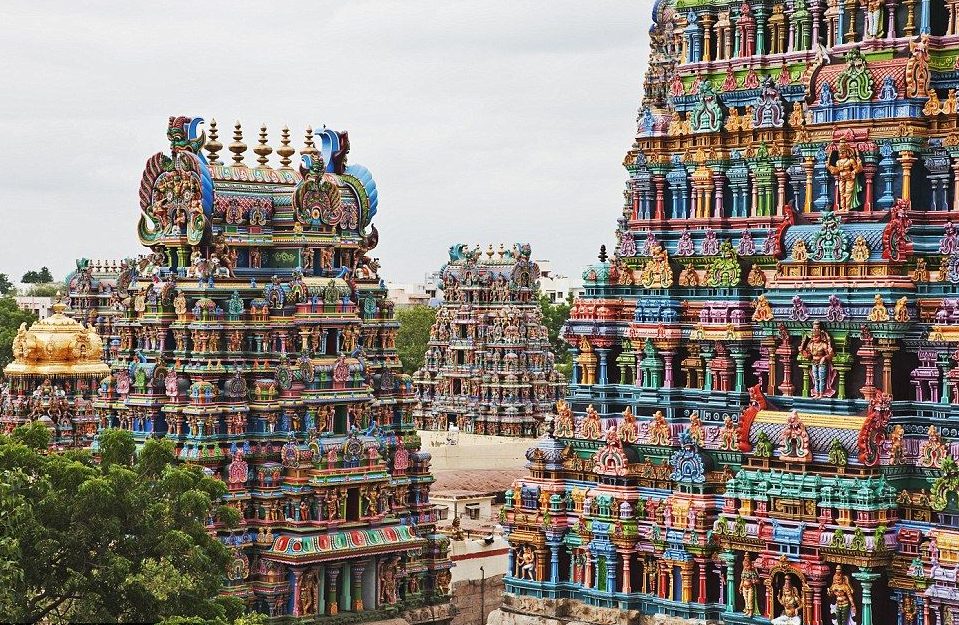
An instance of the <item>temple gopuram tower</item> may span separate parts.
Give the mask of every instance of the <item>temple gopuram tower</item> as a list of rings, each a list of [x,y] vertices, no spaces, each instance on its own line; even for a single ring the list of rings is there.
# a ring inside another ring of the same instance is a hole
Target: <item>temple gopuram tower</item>
[[[397,325],[374,259],[367,255],[379,238],[371,222],[378,205],[376,186],[367,168],[347,164],[348,134],[326,129],[316,135],[308,129],[297,169],[289,131],[284,128],[274,149],[263,126],[251,142],[255,162],[249,163],[241,124],[235,124],[225,160],[214,121],[208,136],[200,131],[201,118],[171,117],[167,133],[171,150],[148,159],[140,186],[139,237],[150,253],[104,269],[79,261],[71,295],[76,313],[111,328],[107,356],[112,372],[102,380],[95,406],[101,427],[129,428],[138,440],[157,436],[173,441],[182,460],[201,465],[228,484],[227,502],[243,515],[239,527],[229,529],[213,520],[211,528],[235,553],[226,574],[226,591],[245,600],[251,609],[276,617],[370,622],[399,616],[412,623],[444,623],[450,620],[448,539],[435,532],[435,512],[429,503],[430,455],[421,451],[411,415],[415,396],[410,376],[402,376],[394,342]],[[280,165],[269,164],[274,150]]]
[[[511,546],[504,610],[517,622],[552,616],[595,622],[637,622],[641,614],[781,625],[934,625],[953,622],[959,612],[959,446],[959,231],[959,36],[956,3],[926,0],[873,1],[765,0],[746,2],[659,0],[654,6],[649,68],[636,136],[624,162],[628,178],[614,252],[585,269],[585,295],[576,301],[564,332],[575,364],[569,391],[548,434],[528,451],[530,474],[508,492],[502,518]]]
[[[468,433],[510,436],[535,436],[542,422],[565,391],[565,380],[555,368],[547,330],[543,325],[538,293],[539,266],[530,259],[531,251],[529,244],[517,244],[509,251],[500,246],[497,253],[490,244],[485,254],[477,247],[471,250],[463,243],[450,247],[450,261],[440,271],[444,299],[431,330],[424,366],[413,377],[420,402],[415,412],[416,427],[432,430],[446,430],[453,425]]]
[[[34,421],[42,422],[51,431],[51,448],[56,449],[83,448],[91,446],[99,426],[92,402],[101,379],[111,371],[103,361],[103,341],[92,326],[84,326],[63,314],[66,307],[57,297],[49,317],[35,323],[28,329],[25,324],[21,325],[12,345],[14,360],[3,369],[4,382],[0,391],[0,422],[4,433],[9,434],[18,426]]]

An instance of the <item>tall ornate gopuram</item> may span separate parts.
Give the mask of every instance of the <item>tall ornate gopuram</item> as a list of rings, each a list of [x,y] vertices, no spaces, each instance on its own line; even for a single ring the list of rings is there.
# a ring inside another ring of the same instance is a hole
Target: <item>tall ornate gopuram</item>
[[[624,159],[629,176],[614,254],[585,269],[586,293],[576,302],[565,332],[575,363],[570,391],[549,434],[528,452],[530,475],[508,493],[502,521],[512,544],[504,615],[556,615],[603,623],[655,613],[733,623],[934,625],[953,622],[959,612],[959,475],[956,419],[959,409],[959,180],[959,38],[956,3],[925,0],[848,2],[805,0],[739,2],[660,0],[654,6],[650,66],[634,144]]]
[[[466,244],[456,244],[450,247],[450,260],[440,271],[444,299],[431,330],[424,366],[413,377],[420,403],[413,414],[418,428],[446,430],[451,424],[468,433],[511,436],[534,436],[557,400],[564,395],[565,379],[555,368],[547,330],[543,325],[538,293],[539,267],[532,259],[530,245],[516,243],[511,250],[504,250],[502,243],[497,253],[490,244],[485,255],[479,247],[470,250]]]
[[[101,379],[110,373],[110,369],[103,361],[103,341],[92,326],[84,326],[63,314],[66,307],[59,299],[52,305],[52,315],[27,327],[22,324],[12,344],[14,360],[3,369],[4,381],[0,391],[0,426],[7,435],[18,426],[35,420],[43,423],[51,431],[51,446],[55,449],[81,448],[90,446],[97,431],[98,421],[92,402]]]
[[[448,539],[435,532],[436,515],[428,501],[430,455],[421,450],[411,417],[414,395],[411,379],[398,373],[393,309],[369,252],[379,237],[371,221],[377,210],[377,188],[367,168],[347,164],[348,134],[325,129],[316,136],[308,129],[300,167],[293,169],[289,131],[284,127],[278,148],[279,166],[271,166],[267,130],[261,127],[253,149],[257,162],[247,165],[242,128],[238,122],[228,147],[232,161],[224,163],[214,121],[207,139],[197,118],[169,118],[170,154],[159,153],[148,159],[140,187],[139,237],[150,254],[121,263],[112,284],[81,262],[71,296],[78,313],[98,320],[113,306],[123,314],[112,319],[107,357],[113,372],[102,381],[95,405],[101,427],[130,428],[138,441],[154,435],[173,441],[182,460],[201,465],[228,484],[227,502],[243,515],[239,527],[229,529],[211,518],[211,528],[236,554],[226,574],[228,592],[247,601],[249,608],[277,617],[365,622],[400,616],[415,624],[450,620]]]

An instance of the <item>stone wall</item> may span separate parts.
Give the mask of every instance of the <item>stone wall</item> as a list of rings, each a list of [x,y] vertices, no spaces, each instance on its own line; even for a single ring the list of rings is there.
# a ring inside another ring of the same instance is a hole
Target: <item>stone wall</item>
[[[455,612],[451,625],[482,625],[486,623],[489,615],[500,607],[504,593],[503,573],[486,578],[482,583],[479,579],[467,580],[454,583],[453,588],[452,601]]]
[[[594,607],[566,599],[540,599],[503,594],[502,605],[496,610],[490,613],[484,625],[719,625],[717,622],[673,617],[661,614],[650,615],[641,613],[635,610],[625,611],[614,609]]]

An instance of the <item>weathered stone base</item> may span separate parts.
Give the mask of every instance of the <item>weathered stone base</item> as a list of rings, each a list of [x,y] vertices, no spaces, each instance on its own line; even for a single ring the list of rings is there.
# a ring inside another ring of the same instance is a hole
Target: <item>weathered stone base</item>
[[[456,613],[452,621],[452,625],[476,625],[487,622],[487,619],[492,612],[500,607],[504,594],[504,575],[492,576],[482,581],[478,579],[458,581],[453,583],[452,602]]]
[[[505,594],[501,608],[491,613],[487,621],[487,625],[717,625],[718,621],[707,621],[695,619],[686,619],[664,615],[648,615],[635,610],[625,611],[616,609],[595,607],[567,599],[539,599]]]

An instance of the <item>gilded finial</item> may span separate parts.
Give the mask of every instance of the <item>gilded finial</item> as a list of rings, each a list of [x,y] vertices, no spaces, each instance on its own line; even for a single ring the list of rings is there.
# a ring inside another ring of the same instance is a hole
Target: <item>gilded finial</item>
[[[268,157],[273,151],[272,147],[267,144],[267,129],[265,124],[262,123],[259,134],[259,143],[253,150],[258,156],[257,160],[260,167],[268,167]]]
[[[247,146],[242,141],[243,136],[241,127],[241,123],[237,121],[234,126],[233,143],[230,144],[229,149],[234,155],[233,158],[235,166],[244,166],[243,155],[247,148]]]
[[[499,246],[498,253],[499,258],[503,258],[505,250],[504,249],[504,244],[500,242]]]
[[[489,244],[486,254],[491,260],[495,253],[493,247],[492,243]]]
[[[305,139],[305,143],[304,147],[300,152],[301,154],[306,155],[315,155],[319,153],[319,152],[314,145],[313,130],[311,126],[306,127]]]
[[[290,131],[288,127],[284,126],[281,132],[281,145],[275,152],[280,156],[281,168],[288,169],[292,161],[290,157],[295,153],[295,149],[290,146]]]
[[[205,147],[209,154],[209,160],[210,164],[218,165],[222,165],[222,162],[218,158],[218,152],[222,149],[223,145],[218,140],[218,134],[217,123],[215,119],[211,119],[209,130],[209,137],[205,145]]]

